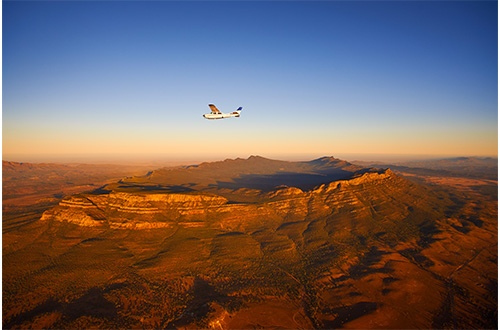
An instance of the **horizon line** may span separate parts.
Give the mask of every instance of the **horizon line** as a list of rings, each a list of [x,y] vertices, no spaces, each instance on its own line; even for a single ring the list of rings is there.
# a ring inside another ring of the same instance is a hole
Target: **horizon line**
[[[436,160],[459,158],[487,158],[498,159],[498,154],[490,155],[442,154],[409,154],[371,153],[351,153],[339,152],[341,153],[307,154],[274,154],[270,155],[257,153],[244,155],[217,155],[209,156],[205,155],[197,157],[196,156],[174,155],[134,155],[114,154],[104,155],[100,154],[86,155],[74,154],[76,155],[58,154],[36,155],[14,154],[2,154],[2,160],[7,162],[28,163],[39,164],[43,163],[64,164],[109,164],[120,165],[141,164],[145,165],[166,163],[181,164],[223,161],[229,159],[247,159],[253,156],[259,156],[265,158],[274,160],[297,161],[304,161],[313,160],[324,157],[332,157],[348,161],[360,161],[373,162],[388,161],[392,162],[413,161]]]

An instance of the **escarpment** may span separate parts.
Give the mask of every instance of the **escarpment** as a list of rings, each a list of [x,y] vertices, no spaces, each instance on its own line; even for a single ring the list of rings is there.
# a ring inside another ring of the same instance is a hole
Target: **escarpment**
[[[49,220],[64,221],[83,226],[99,226],[108,225],[113,228],[140,229],[147,229],[171,226],[175,222],[193,215],[205,214],[208,208],[216,208],[221,205],[227,203],[227,199],[222,197],[204,193],[185,194],[179,193],[135,193],[111,192],[103,195],[81,194],[63,199],[57,206],[43,214],[42,220]]]
[[[260,192],[260,202],[251,203],[235,202],[218,195],[201,191],[181,192],[173,192],[121,191],[111,191],[104,193],[74,195],[64,199],[57,206],[43,214],[42,220],[64,221],[81,226],[108,226],[112,228],[135,229],[150,229],[173,226],[196,227],[202,226],[231,231],[237,230],[244,231],[255,230],[263,226],[276,229],[283,224],[289,222],[329,218],[325,226],[331,231],[355,218],[377,217],[398,220],[405,218],[408,214],[408,208],[419,202],[417,187],[412,183],[398,176],[388,169],[384,171],[369,172],[344,180],[340,180],[321,185],[309,191],[304,191],[296,187],[280,186],[268,193]],[[255,189],[250,193],[255,197]],[[239,193],[245,193],[240,188]]]

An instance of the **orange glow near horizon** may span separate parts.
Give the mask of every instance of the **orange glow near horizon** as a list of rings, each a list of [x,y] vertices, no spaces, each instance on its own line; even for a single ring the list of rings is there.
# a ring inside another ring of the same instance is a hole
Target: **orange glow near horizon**
[[[75,158],[84,159],[88,157],[89,161],[120,159],[139,159],[214,160],[228,158],[245,157],[249,155],[271,156],[275,158],[297,158],[303,155],[320,156],[346,154],[371,155],[399,155],[407,157],[409,155],[423,155],[439,157],[448,156],[497,156],[498,145],[496,133],[476,133],[473,137],[457,134],[439,135],[439,133],[422,135],[393,133],[378,134],[358,132],[354,135],[348,136],[332,132],[300,135],[270,136],[262,134],[255,137],[240,134],[237,139],[222,135],[210,139],[201,134],[195,135],[153,137],[149,139],[139,139],[140,135],[115,134],[111,136],[64,134],[55,133],[36,136],[36,132],[22,133],[5,129],[3,139],[3,159],[21,161],[44,161]]]

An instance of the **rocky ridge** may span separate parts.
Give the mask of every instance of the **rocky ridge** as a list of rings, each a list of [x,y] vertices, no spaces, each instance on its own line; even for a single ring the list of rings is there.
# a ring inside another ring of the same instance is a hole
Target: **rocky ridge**
[[[81,226],[91,227],[96,226],[108,226],[112,228],[135,229],[148,229],[196,223],[200,226],[212,227],[227,230],[241,230],[245,231],[258,226],[264,222],[276,228],[286,221],[302,221],[313,218],[326,217],[343,213],[370,216],[373,209],[388,209],[392,207],[386,203],[393,199],[384,197],[410,191],[413,184],[398,176],[388,170],[368,173],[346,180],[341,180],[321,185],[310,191],[303,191],[299,188],[282,186],[264,195],[265,202],[257,203],[234,203],[221,196],[204,192],[175,193],[117,192],[112,191],[105,194],[79,194],[65,198],[55,207],[45,212],[41,219],[47,221],[53,220],[72,223]],[[397,216],[404,217],[406,207],[419,201],[399,201],[407,204]]]

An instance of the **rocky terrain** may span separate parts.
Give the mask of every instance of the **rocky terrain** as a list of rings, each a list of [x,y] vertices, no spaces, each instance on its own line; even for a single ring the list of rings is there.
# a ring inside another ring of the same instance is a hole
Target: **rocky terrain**
[[[497,196],[489,189],[464,189],[436,183],[430,185],[409,176],[403,177],[388,169],[365,168],[329,156],[308,162],[286,162],[253,156],[248,158],[151,171],[147,175],[124,178],[90,191],[60,198],[55,205],[49,205],[37,221],[21,226],[3,235],[3,327],[8,328],[214,328],[220,329],[271,328],[490,328],[497,326]]]
[[[3,224],[2,229],[4,233],[25,224],[37,221],[46,209],[56,204],[63,198],[77,193],[95,190],[106,183],[115,182],[125,176],[143,175],[151,169],[140,166],[128,166],[116,165],[62,164],[45,163],[37,164],[2,161],[2,183],[3,193],[2,198]]]
[[[303,191],[299,188],[283,186],[266,193],[239,189],[238,195],[249,195],[248,199],[259,199],[258,203],[235,202],[221,196],[201,191],[171,192],[151,191],[139,191],[125,192],[128,185],[120,185],[118,191],[113,191],[114,184],[106,186],[97,193],[81,194],[70,196],[62,200],[59,205],[45,212],[40,220],[51,220],[68,222],[82,226],[104,226],[108,228],[127,228],[131,229],[182,226],[192,226],[194,222],[199,226],[203,226],[231,231],[244,231],[262,226],[262,219],[267,218],[267,226],[277,227],[288,221],[303,221],[331,216],[347,208],[346,213],[355,212],[364,216],[371,216],[371,208],[376,207],[381,209],[390,207],[383,204],[387,201],[387,196],[393,194],[410,193],[412,189],[410,183],[393,174],[390,170],[376,172],[369,172],[347,180],[341,180],[321,185],[311,191]],[[379,202],[374,205],[367,206],[369,198],[362,196],[368,188],[371,194],[377,192]],[[394,216],[405,217],[410,213],[403,208],[402,213]],[[419,202],[418,201],[408,202],[408,207]],[[234,214],[238,214],[238,219],[233,222]],[[386,187],[397,191],[386,191]]]

